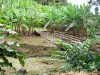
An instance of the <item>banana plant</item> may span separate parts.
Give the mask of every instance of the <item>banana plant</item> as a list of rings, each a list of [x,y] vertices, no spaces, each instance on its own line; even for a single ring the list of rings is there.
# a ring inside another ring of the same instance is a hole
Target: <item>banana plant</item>
[[[61,12],[58,7],[54,6],[50,7],[50,6],[46,7],[44,9],[46,14],[45,15],[46,20],[47,18],[47,22],[44,27],[45,28],[55,25],[59,26],[61,24],[61,20],[62,16],[61,18]],[[49,7],[49,9],[47,8]],[[58,12],[59,12],[59,13],[58,14]]]

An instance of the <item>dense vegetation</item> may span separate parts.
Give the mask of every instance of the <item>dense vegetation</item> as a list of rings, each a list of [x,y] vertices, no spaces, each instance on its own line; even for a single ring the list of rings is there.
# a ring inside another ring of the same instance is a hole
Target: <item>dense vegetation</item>
[[[7,35],[7,37],[14,37],[18,36],[14,33],[18,32],[19,35],[29,36],[33,34],[34,32],[34,28],[41,28],[41,27],[45,28],[49,31],[50,29],[54,31],[56,30],[59,31],[66,31],[72,27],[74,28],[76,33],[78,33],[78,37],[86,37],[87,40],[83,42],[77,42],[69,44],[65,44],[64,42],[60,41],[59,40],[60,44],[64,50],[65,51],[60,51],[58,47],[58,49],[56,52],[56,56],[58,56],[62,58],[64,58],[70,63],[72,67],[76,68],[76,70],[80,70],[83,69],[89,71],[91,71],[95,69],[99,70],[100,68],[100,54],[94,52],[92,46],[94,46],[98,41],[96,40],[97,38],[96,32],[100,29],[100,16],[98,12],[98,8],[95,9],[95,14],[94,14],[90,11],[91,7],[96,3],[94,1],[90,2],[92,1],[88,2],[91,4],[85,5],[85,4],[78,6],[79,5],[74,5],[71,3],[61,4],[57,4],[51,5],[53,4],[43,5],[39,4],[36,2],[32,0],[0,0],[0,37],[1,35],[0,39],[4,39],[6,36]],[[12,68],[12,64],[6,59],[6,55],[8,57],[18,58],[22,65],[24,65],[24,63],[25,57],[23,53],[17,51],[15,47],[16,46],[20,46],[17,42],[3,41],[1,42],[0,43],[0,50],[1,48],[0,55],[2,60],[3,58],[4,62],[0,62],[1,67],[2,66],[11,66]],[[14,36],[9,35],[10,33]],[[99,38],[98,40],[100,40]],[[13,31],[14,30],[16,31]],[[87,39],[88,38],[90,39]],[[100,42],[99,43],[100,45]]]
[[[87,71],[91,71],[95,70],[99,71],[100,69],[100,53],[94,51],[96,50],[93,49],[94,43],[96,40],[99,41],[99,45],[100,43],[100,38],[98,39],[91,39],[93,40],[88,39],[82,43],[83,42],[74,42],[70,44],[62,42],[63,41],[58,40],[58,46],[56,50],[53,55],[53,57],[60,58],[61,59],[65,59],[67,63],[68,61],[70,64],[68,65],[70,65],[69,69],[73,69],[72,68],[77,71],[81,71],[82,70]],[[65,68],[62,69],[66,71],[66,67],[68,66],[64,65]]]
[[[21,34],[26,35],[31,35],[33,32],[34,27],[52,27],[50,26],[58,27],[58,29],[64,26],[66,28],[71,26],[75,27],[76,31],[77,32],[81,32],[82,34],[82,31],[81,30],[85,28],[88,32],[91,32],[91,34],[95,34],[96,30],[95,28],[98,28],[99,24],[98,25],[99,21],[99,16],[96,16],[90,12],[91,5],[84,5],[84,4],[79,6],[75,5],[70,4],[72,3],[67,3],[67,4],[63,6],[64,5],[44,5],[38,4],[38,3],[31,0],[19,0],[21,1],[16,0],[12,1],[13,0],[8,1],[5,0],[0,2],[0,15],[1,13],[0,19],[1,23],[7,23],[8,25],[12,25],[13,28],[20,34],[21,30],[23,33]],[[88,34],[86,33],[85,33],[86,35]],[[2,21],[5,20],[7,21]],[[71,24],[74,23],[73,25]]]

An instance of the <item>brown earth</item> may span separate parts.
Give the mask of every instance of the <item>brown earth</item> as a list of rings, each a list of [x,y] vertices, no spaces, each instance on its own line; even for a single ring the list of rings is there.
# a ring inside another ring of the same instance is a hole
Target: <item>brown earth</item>
[[[20,37],[20,41],[17,42],[19,42],[25,47],[23,48],[19,48],[18,50],[22,52],[28,57],[41,56],[50,56],[51,55],[53,51],[55,46],[49,41],[44,38],[40,37],[32,36],[34,37]],[[10,40],[17,41],[13,39],[8,39],[8,38],[5,40],[10,41],[8,40],[12,41]]]

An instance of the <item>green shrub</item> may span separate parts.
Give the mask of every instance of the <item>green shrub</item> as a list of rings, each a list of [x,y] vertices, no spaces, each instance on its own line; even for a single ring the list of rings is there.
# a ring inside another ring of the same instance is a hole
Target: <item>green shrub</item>
[[[53,57],[57,57],[63,59],[61,58],[66,59],[66,62],[69,62],[75,70],[80,70],[78,71],[82,70],[89,71],[93,71],[94,69],[98,69],[96,70],[100,69],[100,54],[99,53],[95,53],[91,50],[90,46],[91,48],[92,40],[87,39],[87,40],[82,43],[83,42],[76,42],[69,44],[61,42],[63,41],[58,40],[58,42],[60,46],[60,49],[58,46],[58,49],[54,52]],[[63,51],[61,50],[63,47]]]
[[[23,47],[17,42],[11,41],[7,41],[5,40],[6,36],[8,38],[17,38],[17,33],[16,32],[12,30],[10,26],[4,24],[0,24],[0,59],[4,61],[0,61],[0,70],[1,72],[1,67],[9,67],[7,66],[14,68],[11,62],[7,59],[8,57],[12,58],[19,59],[20,64],[23,66],[24,66],[26,57],[25,56],[22,52],[20,52],[17,50],[16,49],[20,47]]]

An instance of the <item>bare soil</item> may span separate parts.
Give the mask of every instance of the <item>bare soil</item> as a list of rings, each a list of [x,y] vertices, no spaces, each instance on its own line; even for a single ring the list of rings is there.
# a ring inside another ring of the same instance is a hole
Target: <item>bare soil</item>
[[[51,43],[51,42],[44,38],[40,36],[36,37],[37,36],[33,36],[31,37],[19,37],[20,41],[13,39],[6,38],[7,41],[17,41],[21,43],[22,45],[23,43],[24,48],[18,48],[18,50],[24,53],[27,57],[39,56],[43,57],[41,56],[50,56],[51,55],[53,50],[54,50],[55,45]]]
[[[44,38],[40,36],[34,36],[30,37],[19,37],[20,41],[14,39],[8,38],[6,38],[7,41],[11,40],[9,41],[13,40],[11,41],[17,41],[21,43],[25,43],[31,45],[36,45],[45,46],[54,47],[54,46],[51,42]]]

